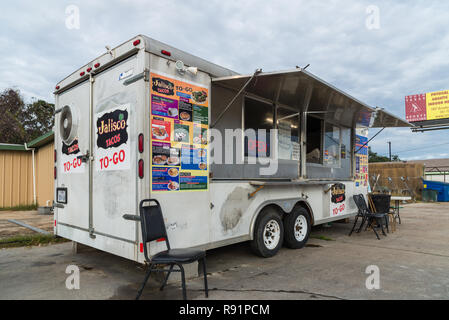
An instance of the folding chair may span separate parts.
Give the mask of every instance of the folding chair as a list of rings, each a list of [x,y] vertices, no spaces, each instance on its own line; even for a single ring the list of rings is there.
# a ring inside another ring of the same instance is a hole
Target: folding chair
[[[186,293],[185,274],[183,264],[189,264],[202,259],[204,278],[205,296],[208,297],[208,290],[206,264],[206,254],[204,250],[190,249],[171,249],[168,238],[160,204],[157,200],[152,199],[142,200],[139,205],[143,244],[145,260],[149,264],[149,268],[135,300],[139,299],[146,284],[152,272],[168,272],[160,289],[162,292],[167,282],[169,277],[172,272],[181,272],[183,299],[187,299]],[[159,253],[149,259],[148,253],[147,244],[156,240],[162,240],[166,242],[167,250]],[[169,269],[153,269],[157,265],[169,265]],[[151,203],[152,201],[156,205],[148,205],[144,206],[144,203]],[[174,269],[175,264],[180,270]]]
[[[384,236],[387,236],[383,227],[384,223],[386,220],[386,214],[382,213],[372,213],[369,209],[364,198],[363,194],[358,195],[354,195],[353,198],[356,204],[358,209],[358,213],[352,229],[349,235],[350,237],[354,231],[355,231],[358,219],[362,217],[362,221],[358,229],[357,233],[360,233],[363,228],[364,224],[367,223],[367,227],[364,229],[367,230],[370,226],[375,233],[378,240],[381,240],[375,226],[372,224],[375,222],[377,223],[377,227],[380,227]]]

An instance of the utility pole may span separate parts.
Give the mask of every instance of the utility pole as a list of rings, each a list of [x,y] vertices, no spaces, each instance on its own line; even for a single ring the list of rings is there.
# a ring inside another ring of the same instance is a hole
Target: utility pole
[[[391,147],[391,142],[387,142],[389,145],[389,156],[390,162],[392,162],[392,158]]]

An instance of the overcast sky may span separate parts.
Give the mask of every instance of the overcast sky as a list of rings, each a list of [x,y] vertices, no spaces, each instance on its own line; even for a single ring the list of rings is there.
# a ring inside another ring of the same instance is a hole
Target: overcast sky
[[[100,1],[17,1],[2,2],[0,26],[0,90],[13,86],[19,89],[27,100],[36,97],[54,101],[52,93],[56,83],[86,63],[105,52],[104,45],[115,46],[139,34],[146,35],[241,73],[252,73],[257,67],[267,71],[289,69],[310,64],[309,71],[368,104],[381,107],[401,117],[405,117],[404,99],[406,95],[449,89],[449,2],[444,0],[436,1],[354,1],[347,0],[309,1],[264,1],[260,0],[220,1],[154,1],[132,0]],[[409,129],[388,129],[370,143],[375,152],[386,155],[388,151],[387,141],[392,141],[393,153],[404,159],[415,159],[449,157],[449,131],[420,134],[411,133]],[[79,29],[68,29],[65,23],[73,21],[65,11],[70,4],[79,8],[80,18]],[[377,8],[379,13],[378,25],[376,18]]]

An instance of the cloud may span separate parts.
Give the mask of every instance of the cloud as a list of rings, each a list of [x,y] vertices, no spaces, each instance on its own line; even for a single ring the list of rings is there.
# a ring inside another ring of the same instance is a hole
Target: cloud
[[[5,2],[2,6],[2,19],[0,23],[0,88],[18,87],[27,98],[38,97],[53,101],[52,93],[56,83],[87,62],[105,52],[104,45],[116,46],[138,34],[144,34],[211,61],[242,73],[250,73],[260,67],[267,71],[287,69],[310,64],[309,71],[370,105],[383,107],[395,114],[405,118],[404,99],[406,95],[446,89],[449,75],[449,30],[446,25],[449,15],[449,2],[435,1],[354,1],[349,0],[305,1],[268,0],[226,1],[153,1],[131,0],[95,1],[56,1],[43,0]],[[444,133],[413,134],[408,130],[388,130],[389,137],[383,135],[372,143],[373,150],[385,150],[386,139],[392,140],[394,146],[410,145],[427,146],[433,141],[446,139]],[[80,8],[80,30],[66,29],[66,6],[74,4]],[[366,8],[371,5],[379,6],[380,14],[380,29],[368,30],[365,25],[367,17]],[[416,151],[403,156],[420,156]],[[431,150],[429,154],[442,154],[437,150]]]

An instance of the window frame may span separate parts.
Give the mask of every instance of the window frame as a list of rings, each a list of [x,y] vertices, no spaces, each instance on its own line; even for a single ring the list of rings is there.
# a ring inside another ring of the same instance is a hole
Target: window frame
[[[342,144],[343,132],[342,134],[343,129],[350,129],[350,138],[353,134],[353,128],[341,125],[342,124],[336,124],[335,122],[326,120],[319,117],[307,115],[307,117],[313,117],[322,121],[321,134],[321,163],[315,163],[307,162],[306,158],[306,166],[326,168],[333,168],[342,169],[341,148]],[[324,165],[325,139],[325,131],[328,124],[339,128],[339,145],[338,149],[340,153],[339,159],[338,161],[338,165]],[[350,159],[352,162],[353,154],[353,142],[351,137],[350,145],[348,146],[349,150],[347,148],[346,153],[350,155]],[[306,142],[307,144],[307,127],[306,130]],[[352,168],[351,171],[352,173]]]
[[[342,126],[340,125],[336,125],[328,121],[324,121],[323,132],[323,166],[327,168],[342,168],[341,157],[342,136]],[[337,153],[339,154],[337,164],[332,165],[328,165],[324,164],[324,153],[326,146],[326,126],[329,125],[333,127],[337,127],[339,136]]]
[[[242,125],[241,123],[242,131],[242,141],[241,145],[242,149],[241,152],[243,159],[243,163],[257,163],[258,159],[273,159],[272,144],[270,143],[270,157],[257,157],[249,156],[245,155],[245,141],[246,123],[246,119],[245,115],[246,109],[246,100],[249,99],[272,107],[273,117],[273,124],[271,130],[276,129],[277,116],[276,111],[277,113],[277,106],[261,99],[252,96],[244,95],[242,101]],[[271,138],[270,134],[268,138]]]
[[[294,113],[291,118],[291,119],[296,118],[298,124],[298,128],[294,129],[292,127],[292,132],[296,129],[296,131],[298,139],[299,148],[301,145],[301,112],[293,107],[283,105],[275,104],[275,116],[276,120],[275,125],[275,129],[279,130],[279,125],[278,120],[279,122],[278,115],[278,110],[279,108],[290,111]],[[296,161],[301,162],[301,151],[298,160],[288,159],[280,159],[278,160],[292,161]]]

